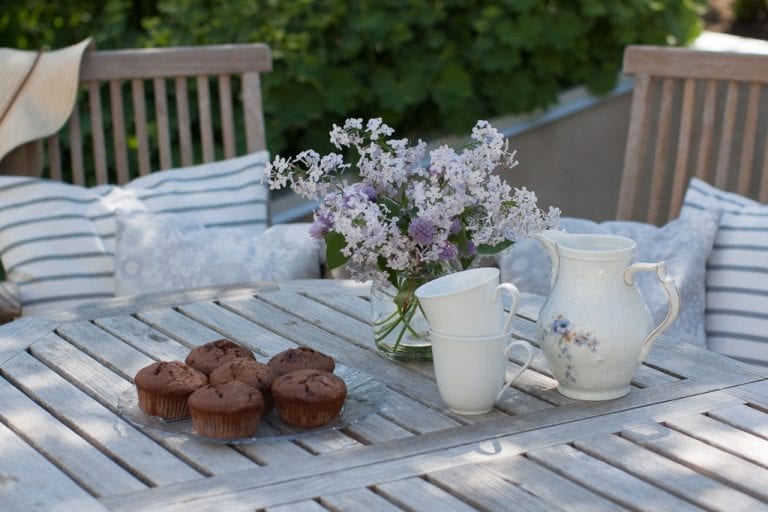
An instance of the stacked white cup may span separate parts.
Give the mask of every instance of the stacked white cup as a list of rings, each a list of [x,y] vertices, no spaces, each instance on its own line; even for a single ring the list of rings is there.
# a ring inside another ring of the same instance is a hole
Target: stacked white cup
[[[519,291],[512,283],[500,283],[500,273],[497,268],[482,267],[446,275],[424,284],[414,292],[429,324],[435,373],[439,392],[451,411],[464,415],[475,415],[489,412],[505,391],[530,364],[533,354],[530,344],[522,340],[513,340],[510,325],[516,311],[519,300]],[[527,352],[527,360],[513,376],[505,381],[507,357],[514,346],[523,346]],[[500,296],[501,292],[509,292],[512,300],[509,313],[505,313]]]

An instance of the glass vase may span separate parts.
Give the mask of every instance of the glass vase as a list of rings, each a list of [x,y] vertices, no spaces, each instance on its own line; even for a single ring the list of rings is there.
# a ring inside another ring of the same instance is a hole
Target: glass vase
[[[402,294],[398,298],[398,291],[392,284],[385,280],[376,279],[372,282],[371,291],[371,299],[373,330],[375,343],[380,352],[393,360],[402,361],[432,361],[432,355],[428,324],[415,299],[402,301]]]

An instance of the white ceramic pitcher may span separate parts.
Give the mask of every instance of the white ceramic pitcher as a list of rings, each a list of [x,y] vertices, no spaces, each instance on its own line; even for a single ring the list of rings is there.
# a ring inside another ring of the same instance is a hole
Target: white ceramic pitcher
[[[541,309],[537,323],[540,345],[558,382],[558,391],[568,397],[584,400],[608,400],[626,395],[630,389],[630,382],[658,335],[671,325],[679,312],[680,296],[672,278],[666,274],[665,262],[630,264],[637,245],[632,239],[613,235],[575,234],[549,230],[536,235],[537,239],[546,247],[551,257],[554,284],[550,295]],[[635,274],[639,271],[653,271],[669,297],[669,309],[666,317],[655,329],[650,312],[635,282]]]

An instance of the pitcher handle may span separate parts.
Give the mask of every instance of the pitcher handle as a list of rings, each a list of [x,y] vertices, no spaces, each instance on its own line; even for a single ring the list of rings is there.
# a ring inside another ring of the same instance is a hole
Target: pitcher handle
[[[655,271],[657,279],[664,289],[668,297],[669,303],[669,308],[664,319],[643,341],[639,361],[642,362],[646,357],[651,346],[658,336],[672,324],[678,315],[680,307],[680,295],[679,291],[675,285],[675,279],[667,274],[665,261],[657,263],[636,263],[628,267],[624,274],[624,280],[627,285],[632,286],[635,281],[635,273],[638,271]]]

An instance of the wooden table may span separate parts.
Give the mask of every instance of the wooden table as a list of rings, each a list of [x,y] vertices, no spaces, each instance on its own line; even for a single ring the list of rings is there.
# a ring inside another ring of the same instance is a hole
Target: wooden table
[[[621,399],[595,403],[575,401],[559,395],[541,353],[491,414],[467,418],[450,413],[441,401],[429,363],[401,364],[381,357],[372,345],[367,289],[350,282],[327,280],[286,282],[155,297],[143,302],[125,299],[44,318],[25,318],[0,328],[0,510],[127,510],[255,510],[284,511],[357,510],[375,511],[404,510],[450,511],[469,510],[768,510],[768,372],[683,344],[660,339],[634,380],[631,394]],[[224,336],[249,345],[264,358],[289,347],[303,344],[333,355],[339,362],[367,373],[388,387],[388,399],[378,413],[344,429],[272,444],[221,445],[136,428],[117,414],[117,398],[131,383],[136,371],[156,359],[183,359],[191,347]],[[515,332],[530,339],[537,307],[531,301],[519,313]]]

